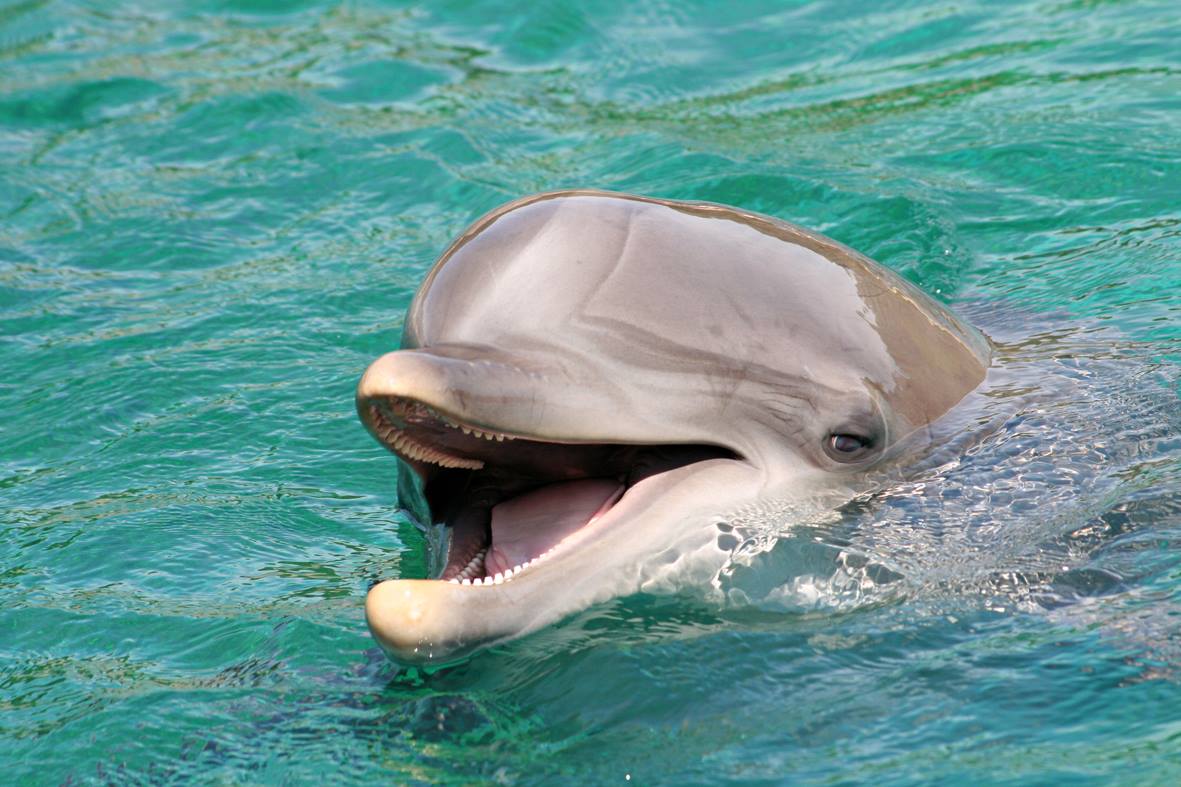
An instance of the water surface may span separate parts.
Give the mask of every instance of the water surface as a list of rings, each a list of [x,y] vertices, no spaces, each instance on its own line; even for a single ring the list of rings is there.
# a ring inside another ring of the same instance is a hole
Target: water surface
[[[1181,385],[1181,22],[1173,2],[755,2],[386,3],[238,0],[159,3],[0,0],[0,762],[16,783],[438,783],[776,783],[1173,784],[1181,777]],[[909,475],[822,518],[794,523],[783,509],[752,512],[732,563],[700,594],[622,598],[434,675],[400,673],[377,652],[363,625],[362,598],[372,579],[424,572],[423,539],[395,505],[392,462],[355,421],[351,390],[369,360],[395,347],[409,299],[432,260],[467,223],[501,202],[533,191],[578,185],[735,204],[811,226],[883,262],[963,313],[997,340],[1002,372],[947,428],[947,442]]]

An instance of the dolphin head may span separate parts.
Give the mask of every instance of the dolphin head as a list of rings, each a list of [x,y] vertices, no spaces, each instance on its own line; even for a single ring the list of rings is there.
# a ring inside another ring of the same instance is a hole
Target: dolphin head
[[[367,369],[357,388],[357,409],[368,430],[411,469],[421,518],[445,525],[451,537],[437,579],[384,581],[371,589],[365,606],[370,629],[389,654],[408,662],[449,661],[479,646],[527,633],[597,601],[638,590],[703,563],[718,567],[715,526],[721,513],[757,499],[847,484],[881,462],[900,439],[926,427],[982,382],[989,359],[988,340],[901,278],[830,239],[779,220],[718,205],[658,200],[593,191],[540,194],[503,206],[478,221],[454,242],[429,273],[408,311],[401,350],[381,356]]]

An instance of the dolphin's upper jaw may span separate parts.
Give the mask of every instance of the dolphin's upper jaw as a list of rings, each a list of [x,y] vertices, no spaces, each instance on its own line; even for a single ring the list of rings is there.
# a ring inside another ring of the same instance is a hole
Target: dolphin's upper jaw
[[[402,397],[371,397],[359,405],[364,422],[381,443],[411,466],[423,481],[423,489],[433,520],[450,525],[453,531],[446,566],[438,579],[464,585],[492,585],[513,579],[608,512],[632,486],[649,477],[690,463],[717,458],[735,458],[734,452],[715,446],[569,443],[513,435],[483,427],[470,426],[422,402]]]
[[[497,593],[501,585],[527,583],[543,564],[568,563],[564,571],[578,571],[578,543],[605,528],[620,528],[619,538],[626,538],[627,517],[615,513],[629,491],[692,463],[738,458],[734,451],[716,446],[577,443],[542,440],[471,424],[408,396],[368,395],[358,397],[358,410],[369,431],[419,475],[432,520],[450,525],[451,537],[446,564],[436,580],[383,582],[372,590],[366,607],[371,629],[386,648],[403,659],[418,660],[426,650],[435,656],[451,654],[483,635],[510,635],[515,632],[472,633],[471,621],[465,619],[463,593]]]

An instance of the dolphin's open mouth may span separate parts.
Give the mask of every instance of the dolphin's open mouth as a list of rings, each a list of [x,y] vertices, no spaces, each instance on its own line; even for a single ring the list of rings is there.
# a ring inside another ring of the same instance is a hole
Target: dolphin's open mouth
[[[644,445],[543,440],[472,426],[412,398],[379,395],[362,398],[358,408],[367,427],[384,445],[410,465],[420,477],[433,520],[451,527],[450,549],[439,580],[467,586],[498,585],[515,579],[555,552],[571,547],[623,498],[631,487],[650,477],[700,461],[739,458],[732,450],[712,445]]]

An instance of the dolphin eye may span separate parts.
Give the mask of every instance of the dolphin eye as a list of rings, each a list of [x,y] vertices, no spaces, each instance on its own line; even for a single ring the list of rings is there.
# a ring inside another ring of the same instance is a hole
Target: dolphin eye
[[[828,436],[825,446],[830,457],[839,462],[848,462],[862,458],[873,445],[873,439],[861,435],[849,433],[833,433]]]

